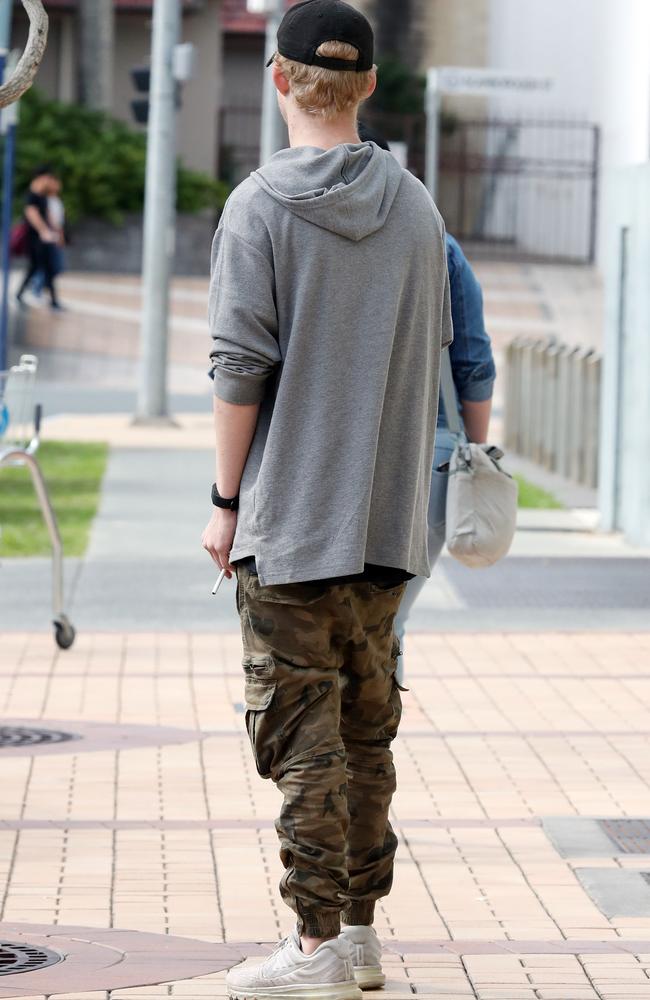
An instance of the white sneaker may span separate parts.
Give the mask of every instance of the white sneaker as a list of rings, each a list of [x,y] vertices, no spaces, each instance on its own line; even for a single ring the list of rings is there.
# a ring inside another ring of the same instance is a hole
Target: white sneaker
[[[383,987],[386,982],[386,977],[382,971],[381,962],[382,946],[373,927],[362,925],[356,926],[345,926],[342,930],[341,936],[349,943],[352,953],[355,979],[362,990],[377,989]]]
[[[324,942],[310,955],[305,955],[301,949],[299,937],[295,929],[264,962],[253,965],[240,965],[231,970],[226,977],[226,985],[229,996],[237,1000],[254,1000],[258,998],[291,998],[295,1000],[361,1000],[361,993],[354,976],[349,944],[341,937]]]

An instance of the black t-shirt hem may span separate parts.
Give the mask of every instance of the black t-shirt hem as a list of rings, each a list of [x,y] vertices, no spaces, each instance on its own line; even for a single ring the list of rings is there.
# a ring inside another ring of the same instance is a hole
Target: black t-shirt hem
[[[315,580],[304,581],[305,585],[317,584],[322,585],[338,585],[352,583],[372,583],[380,586],[384,585],[388,587],[395,586],[413,579],[414,575],[400,568],[388,567],[371,564],[365,564],[364,571],[358,574]],[[251,574],[258,575],[255,556],[236,561],[234,566],[243,566]]]

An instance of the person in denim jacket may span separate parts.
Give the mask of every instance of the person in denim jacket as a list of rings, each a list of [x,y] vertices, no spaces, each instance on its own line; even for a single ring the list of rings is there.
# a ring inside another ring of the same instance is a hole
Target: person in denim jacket
[[[483,443],[487,441],[494,383],[496,374],[490,339],[485,327],[482,289],[458,242],[447,233],[446,239],[454,339],[449,351],[461,418],[468,438],[475,443]],[[448,472],[439,469],[448,463],[454,448],[454,438],[448,428],[444,405],[441,397],[439,410],[428,519],[429,527],[429,555],[432,569],[438,558],[445,543],[445,514]],[[409,582],[396,621],[396,633],[403,651],[406,624],[411,611],[426,582],[425,578],[417,577]],[[398,679],[404,678],[403,656],[399,656]]]

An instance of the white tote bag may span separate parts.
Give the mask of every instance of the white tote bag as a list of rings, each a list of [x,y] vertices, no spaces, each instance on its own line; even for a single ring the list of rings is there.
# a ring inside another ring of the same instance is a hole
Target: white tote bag
[[[503,452],[495,446],[474,444],[468,441],[459,417],[454,383],[449,355],[446,349],[442,354],[441,373],[441,386],[448,426],[457,441],[450,461],[446,508],[446,542],[449,553],[460,562],[471,568],[488,567],[507,555],[515,535],[518,501],[518,487],[516,481],[500,467],[499,461],[503,458]]]

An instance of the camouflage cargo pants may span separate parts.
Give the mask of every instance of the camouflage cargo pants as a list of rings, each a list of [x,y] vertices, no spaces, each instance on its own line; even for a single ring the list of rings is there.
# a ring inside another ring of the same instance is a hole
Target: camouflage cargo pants
[[[348,924],[372,924],[375,900],[390,893],[397,840],[387,817],[396,782],[390,743],[396,735],[401,715],[401,698],[395,675],[399,647],[392,626],[406,585],[386,589],[371,583],[328,585],[311,583],[261,587],[255,575],[240,567],[237,590],[244,649],[246,723],[259,774],[275,782],[285,798],[277,826],[285,872],[280,885],[283,899],[297,912],[299,933],[320,938],[339,934],[341,917]]]

